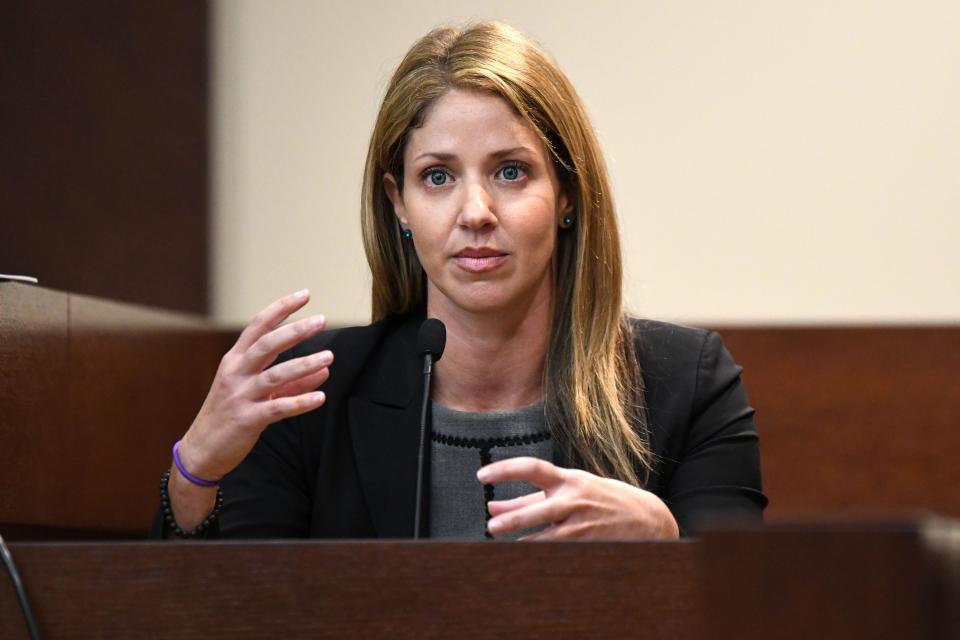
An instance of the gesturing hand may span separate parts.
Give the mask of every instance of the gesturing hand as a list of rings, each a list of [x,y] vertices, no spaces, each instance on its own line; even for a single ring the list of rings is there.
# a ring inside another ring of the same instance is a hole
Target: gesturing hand
[[[191,473],[202,478],[217,479],[231,471],[247,456],[265,427],[275,421],[315,409],[325,402],[325,393],[314,390],[327,380],[333,355],[329,350],[287,361],[266,369],[280,353],[323,330],[325,323],[323,316],[313,316],[280,327],[284,320],[308,302],[309,294],[304,290],[278,300],[260,312],[244,330],[235,344],[223,357],[209,392],[195,420],[183,439],[180,458]]]
[[[477,475],[481,483],[490,484],[512,481],[526,481],[543,490],[511,500],[488,502],[488,509],[492,517],[488,524],[490,534],[497,536],[546,524],[552,525],[520,540],[602,539],[611,540],[674,539],[679,537],[679,529],[667,506],[654,494],[617,480],[603,478],[582,470],[560,468],[546,461],[530,457],[519,457],[496,462],[481,468]]]

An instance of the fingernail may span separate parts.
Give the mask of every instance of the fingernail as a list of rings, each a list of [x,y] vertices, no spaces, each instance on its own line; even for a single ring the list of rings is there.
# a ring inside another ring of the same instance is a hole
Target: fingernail
[[[309,293],[308,289],[302,289],[294,293],[294,297],[297,299],[303,299],[307,297]]]
[[[309,325],[311,329],[315,329],[321,327],[325,322],[324,316],[316,316],[310,320]]]
[[[330,351],[324,351],[319,354],[319,362],[324,365],[327,365],[333,362],[333,353]]]
[[[487,525],[487,529],[491,535],[496,534],[501,528],[501,522],[495,518],[488,521]]]
[[[490,476],[490,472],[485,468],[482,468],[477,471],[477,479],[481,482],[486,483]]]

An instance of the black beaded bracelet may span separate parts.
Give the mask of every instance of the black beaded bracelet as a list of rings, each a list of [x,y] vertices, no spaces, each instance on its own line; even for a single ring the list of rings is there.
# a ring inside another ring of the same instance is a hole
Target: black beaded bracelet
[[[176,523],[170,503],[168,485],[171,471],[167,470],[161,477],[160,484],[160,490],[161,506],[168,529],[174,533],[177,537],[186,539],[202,537],[207,530],[214,524],[222,510],[223,504],[222,492],[218,487],[215,505],[210,514],[196,527],[189,531],[184,530]]]

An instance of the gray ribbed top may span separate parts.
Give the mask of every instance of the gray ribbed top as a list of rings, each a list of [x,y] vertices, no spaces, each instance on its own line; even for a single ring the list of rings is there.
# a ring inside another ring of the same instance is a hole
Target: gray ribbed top
[[[491,462],[521,456],[530,456],[552,461],[553,447],[542,403],[514,410],[476,413],[457,411],[433,402],[432,409],[431,476],[429,501],[429,531],[432,538],[484,538],[486,534],[486,501],[515,498],[539,490],[528,483],[513,482],[496,485],[483,485],[476,478],[477,469]],[[519,532],[502,538],[514,538],[529,532]]]

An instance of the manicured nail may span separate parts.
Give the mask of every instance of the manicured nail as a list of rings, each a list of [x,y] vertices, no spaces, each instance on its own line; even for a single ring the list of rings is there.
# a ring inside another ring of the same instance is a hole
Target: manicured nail
[[[303,299],[307,297],[309,293],[308,289],[302,289],[294,293],[294,297],[297,299]]]
[[[490,476],[490,473],[485,467],[478,470],[476,475],[479,481],[483,483],[486,483]]]
[[[490,534],[494,535],[499,532],[502,527],[501,521],[500,521],[495,518],[490,520],[489,520],[487,524],[487,528]]]
[[[329,365],[333,360],[333,353],[330,351],[323,351],[318,354],[318,359],[321,365]]]
[[[323,315],[317,316],[311,319],[309,323],[310,328],[313,329],[319,328],[321,326],[325,323],[325,319]]]

